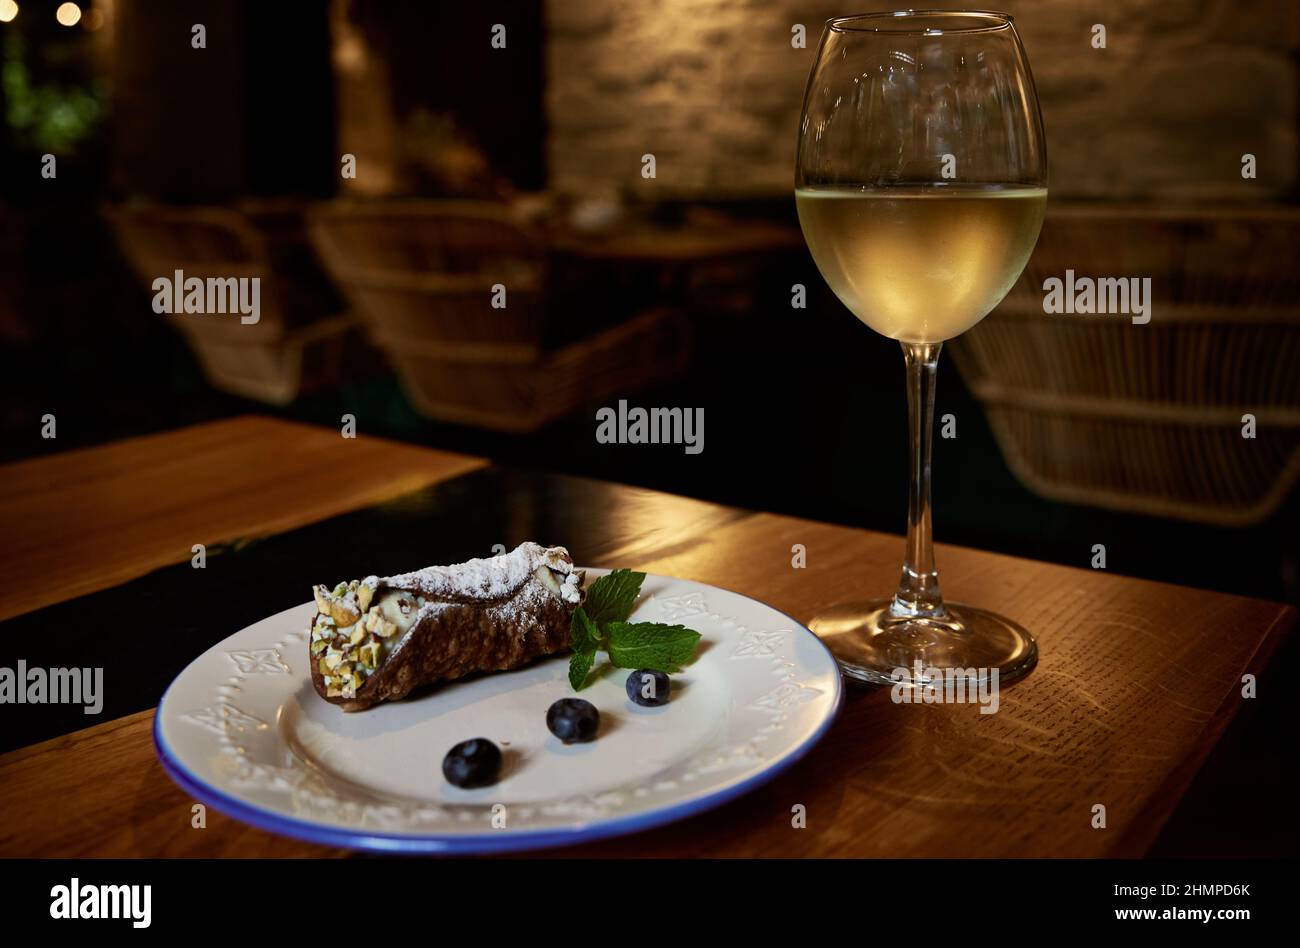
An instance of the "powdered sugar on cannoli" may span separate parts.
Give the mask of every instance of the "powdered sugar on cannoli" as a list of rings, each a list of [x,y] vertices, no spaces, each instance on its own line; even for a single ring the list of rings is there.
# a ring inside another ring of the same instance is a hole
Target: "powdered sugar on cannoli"
[[[510,598],[535,574],[539,567],[546,567],[555,574],[560,596],[565,602],[576,604],[581,601],[581,573],[575,570],[565,547],[545,548],[534,542],[524,542],[511,552],[496,557],[475,559],[449,566],[431,566],[415,572],[377,579],[377,586],[410,591],[426,599],[456,602],[501,600]]]

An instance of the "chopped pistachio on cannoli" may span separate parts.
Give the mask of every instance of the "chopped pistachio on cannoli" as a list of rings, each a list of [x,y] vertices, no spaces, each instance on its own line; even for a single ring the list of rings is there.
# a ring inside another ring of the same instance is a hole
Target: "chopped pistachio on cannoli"
[[[571,613],[582,603],[582,571],[576,570],[566,549],[527,542],[504,555],[383,578],[372,576],[333,587],[317,586],[313,590],[317,611],[311,623],[309,646],[313,683],[319,695],[347,711],[362,710],[378,702],[400,699],[419,686],[475,673],[511,669],[568,647]]]

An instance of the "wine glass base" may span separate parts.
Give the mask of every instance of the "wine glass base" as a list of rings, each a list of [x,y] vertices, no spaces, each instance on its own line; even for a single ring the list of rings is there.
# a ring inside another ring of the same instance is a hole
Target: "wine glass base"
[[[808,625],[834,655],[846,677],[871,684],[917,686],[942,683],[945,671],[961,669],[964,676],[987,680],[995,668],[999,685],[1030,671],[1037,659],[1037,645],[1029,632],[1009,619],[971,606],[947,603],[944,618],[900,617],[891,614],[892,598],[836,606],[814,617]]]

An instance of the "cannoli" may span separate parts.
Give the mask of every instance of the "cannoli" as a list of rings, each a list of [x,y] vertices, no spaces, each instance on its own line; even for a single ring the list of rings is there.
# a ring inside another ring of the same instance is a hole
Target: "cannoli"
[[[512,669],[569,647],[571,613],[582,603],[582,571],[576,570],[566,549],[525,542],[509,553],[450,566],[432,566],[416,572],[383,578],[372,576],[328,589],[320,585],[313,589],[317,610],[311,622],[309,648],[312,680],[318,695],[348,711],[363,710],[379,702],[401,699],[417,687],[474,673]]]

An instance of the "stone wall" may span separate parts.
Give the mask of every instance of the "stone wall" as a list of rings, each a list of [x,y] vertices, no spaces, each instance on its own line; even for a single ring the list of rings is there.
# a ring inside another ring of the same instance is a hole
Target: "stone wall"
[[[1300,46],[1300,1],[1274,0],[1000,0],[999,5],[1015,17],[1034,70],[1048,135],[1051,187],[1057,197],[1117,198],[1279,199],[1297,192],[1297,50]],[[691,198],[758,197],[790,191],[795,137],[803,90],[824,20],[857,6],[788,0],[546,0],[549,161],[552,186],[565,191],[650,194]],[[1243,153],[1257,156],[1258,179],[1245,182],[1239,172]],[[639,161],[646,152],[656,155],[657,179],[642,180]],[[807,49],[791,48],[791,28],[797,23],[807,26]],[[1094,49],[1090,44],[1094,22],[1107,27],[1107,49]],[[962,6],[939,0],[932,7]]]

